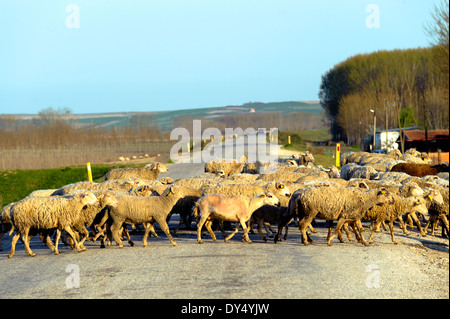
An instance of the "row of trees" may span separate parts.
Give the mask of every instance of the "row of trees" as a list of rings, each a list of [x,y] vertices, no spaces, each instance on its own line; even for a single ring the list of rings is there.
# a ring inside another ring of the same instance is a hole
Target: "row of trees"
[[[445,86],[445,74],[440,71],[435,62],[435,58],[439,49],[435,47],[404,50],[384,51],[354,56],[335,66],[323,76],[319,95],[323,107],[330,123],[331,132],[334,140],[346,140],[352,144],[359,144],[363,136],[370,133],[374,114],[370,110],[374,111],[377,116],[377,122],[380,128],[390,128],[417,125],[427,129],[442,128],[448,128],[449,122],[448,97],[448,81]]]
[[[436,7],[433,16],[433,22],[426,27],[426,31],[432,40],[432,47],[402,50],[380,51],[369,54],[362,54],[354,56],[335,66],[322,76],[319,95],[320,99],[330,125],[333,141],[345,140],[351,144],[359,144],[363,136],[370,134],[373,129],[373,115],[377,115],[377,128],[392,128],[416,125],[426,129],[449,128],[449,111],[448,107],[449,99],[449,69],[448,0]]]

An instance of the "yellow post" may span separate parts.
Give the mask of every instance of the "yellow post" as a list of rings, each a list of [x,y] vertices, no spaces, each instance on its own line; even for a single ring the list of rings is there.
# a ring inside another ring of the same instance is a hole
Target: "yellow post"
[[[288,136],[288,143],[290,146],[291,142],[291,136]]]
[[[339,168],[340,168],[340,145],[338,142],[336,145],[336,167]]]
[[[88,181],[89,180],[91,182],[93,182],[91,169],[90,162],[87,163]]]
[[[188,153],[190,153],[190,144],[188,141],[187,146]]]

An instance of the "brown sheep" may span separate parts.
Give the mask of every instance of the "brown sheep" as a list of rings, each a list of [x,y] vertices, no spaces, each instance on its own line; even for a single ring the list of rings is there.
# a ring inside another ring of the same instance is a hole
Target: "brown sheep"
[[[253,198],[237,195],[208,195],[204,196],[197,201],[193,213],[195,218],[199,220],[197,227],[197,238],[200,245],[202,243],[201,234],[201,230],[204,224],[214,241],[217,240],[211,228],[212,220],[217,219],[224,221],[229,221],[238,222],[235,231],[223,240],[227,241],[232,238],[238,231],[240,224],[244,230],[244,240],[251,243],[248,234],[250,229],[246,224],[253,212],[264,205],[279,205],[279,201],[277,197],[270,192],[260,193]]]
[[[423,177],[429,175],[436,175],[441,172],[449,172],[449,166],[444,164],[434,165],[425,164],[405,163],[399,163],[394,166],[391,170],[393,172],[403,172],[407,174],[412,176]]]

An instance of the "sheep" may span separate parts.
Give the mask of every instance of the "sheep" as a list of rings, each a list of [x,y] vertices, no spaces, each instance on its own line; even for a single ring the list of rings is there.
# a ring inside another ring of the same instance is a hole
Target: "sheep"
[[[7,204],[1,211],[0,216],[0,251],[3,251],[1,243],[1,242],[4,235],[5,234],[9,232],[10,236],[14,230],[14,229],[11,223],[10,213],[11,211],[11,207],[16,203],[14,202]]]
[[[35,256],[29,246],[29,232],[31,228],[42,229],[48,229],[57,228],[56,232],[55,247],[55,254],[59,254],[58,248],[58,244],[61,233],[61,229],[67,231],[74,241],[78,252],[82,251],[75,238],[75,235],[71,227],[76,221],[79,216],[81,209],[86,205],[94,205],[98,203],[98,200],[92,192],[86,191],[81,191],[71,196],[57,197],[48,197],[26,198],[14,204],[11,208],[11,220],[16,232],[12,240],[11,251],[8,257],[11,258],[15,252],[15,246],[20,236],[25,246],[26,253],[30,256]]]
[[[313,163],[312,164],[316,161],[315,160],[312,154],[308,151],[304,152],[306,153],[302,153],[298,155],[292,155],[291,158],[292,159],[297,161],[298,165],[301,165],[308,166],[309,163]]]
[[[234,184],[215,186],[209,187],[204,189],[202,195],[216,194],[231,195],[242,195],[250,197],[254,197],[259,193],[266,192],[270,192],[274,194],[280,201],[282,206],[287,206],[291,193],[288,186],[284,183],[280,182],[273,182],[267,183],[267,181],[264,185],[260,186],[245,184]]]
[[[177,201],[184,196],[178,187],[173,185],[166,188],[166,190],[161,196],[139,197],[128,195],[117,196],[118,206],[109,208],[109,214],[113,221],[111,227],[111,232],[114,239],[120,248],[124,248],[119,235],[119,231],[123,223],[150,223],[157,222],[162,230],[163,230],[174,247],[178,245],[171,235],[166,220],[167,216]],[[147,237],[152,227],[146,227],[143,239],[143,246],[147,248]]]
[[[446,164],[432,165],[426,164],[404,163],[399,163],[392,167],[391,172],[403,172],[407,174],[412,176],[423,177],[429,175],[436,175],[442,172],[449,172],[449,168]]]
[[[224,172],[225,176],[226,177],[230,175],[236,174],[240,173],[243,169],[244,165],[247,163],[248,157],[244,155],[238,162],[229,160],[221,159],[215,159],[210,161],[205,164],[205,172],[214,173],[215,173],[221,170]]]
[[[260,175],[257,179],[257,180],[270,181],[293,182],[294,182],[301,178],[302,177],[306,175],[302,173],[292,172],[284,172],[280,171],[282,172],[278,172]]]
[[[257,161],[255,162],[249,162],[244,165],[242,171],[242,173],[251,174],[262,174],[262,173],[274,170],[275,168],[272,163],[268,162],[265,162]]]
[[[145,167],[139,168],[129,168],[131,167],[123,168],[119,168],[113,169],[106,173],[104,177],[105,181],[111,179],[139,178],[150,180],[156,180],[161,173],[168,172],[167,166],[161,163],[157,162],[155,163],[146,165]]]
[[[350,163],[352,164],[347,164],[341,167],[341,178],[348,180],[352,178],[358,178],[377,179],[379,175],[378,171],[373,168],[373,167],[368,165],[364,166],[356,165],[358,164]]]
[[[199,244],[202,244],[201,234],[201,230],[204,224],[211,236],[214,242],[216,238],[211,228],[212,220],[217,219],[224,221],[231,221],[238,222],[234,232],[226,237],[224,232],[225,242],[232,238],[238,231],[240,224],[244,230],[244,238],[246,242],[251,243],[251,241],[248,236],[248,231],[251,229],[246,226],[246,222],[250,219],[253,212],[257,209],[264,205],[279,205],[280,203],[276,196],[269,192],[260,193],[253,197],[249,197],[240,195],[206,195],[201,197],[196,203],[193,212],[194,217],[199,220],[197,227],[197,239]]]
[[[101,212],[104,207],[108,205],[114,207],[118,206],[118,202],[115,197],[113,192],[106,190],[101,190],[94,193],[98,200],[98,202],[94,204],[84,206],[80,213],[80,214],[76,221],[72,226],[72,229],[84,235],[78,243],[82,250],[87,250],[84,246],[84,241],[89,238],[89,233],[86,228],[86,226],[91,226],[93,223],[95,217]]]
[[[300,193],[296,201],[297,211],[300,220],[299,226],[304,246],[314,242],[306,235],[306,229],[315,216],[328,220],[338,220],[335,232],[328,240],[328,245],[331,246],[334,237],[346,221],[354,221],[359,222],[366,211],[371,207],[375,205],[392,201],[392,196],[386,189],[364,190],[342,186],[338,188],[332,187],[311,187]],[[368,245],[361,233],[361,241],[364,245]]]
[[[268,241],[261,231],[261,227],[264,222],[269,223],[277,223],[278,229],[283,219],[287,212],[287,207],[283,206],[263,205],[263,206],[254,211],[252,215],[249,224],[250,231],[253,226],[253,224],[257,223],[257,230],[262,239],[266,242]],[[286,228],[286,237],[287,235],[287,226]]]
[[[391,235],[391,239],[394,244],[399,244],[395,239],[393,231],[393,222],[398,219],[404,214],[417,212],[426,215],[428,212],[424,198],[418,197],[410,197],[404,198],[394,194],[392,195],[393,201],[392,203],[383,203],[380,205],[376,205],[367,210],[362,218],[373,220],[375,221],[374,226],[372,229],[372,232],[369,238],[369,243],[373,243],[373,237],[376,230],[383,221],[389,221],[389,226]]]
[[[442,233],[444,237],[444,232],[446,232],[448,238],[449,224],[448,220],[449,210],[449,203],[448,205],[449,194],[448,187],[440,192],[434,189],[425,189],[425,198],[430,200],[427,200],[427,206],[429,213],[430,217],[424,229],[425,234],[430,224],[432,225],[431,236],[434,236],[435,229],[437,225],[438,221],[441,221],[442,227]],[[443,198],[441,203],[438,194]]]

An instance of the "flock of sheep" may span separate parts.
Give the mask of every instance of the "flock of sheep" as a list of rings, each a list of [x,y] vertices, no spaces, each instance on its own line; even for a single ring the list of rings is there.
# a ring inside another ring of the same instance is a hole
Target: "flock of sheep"
[[[413,221],[423,237],[431,224],[431,236],[440,222],[443,235],[448,237],[449,189],[448,164],[429,165],[427,155],[410,149],[405,154],[395,151],[387,155],[362,152],[348,152],[341,156],[342,167],[340,171],[334,166],[328,169],[314,165],[314,157],[308,152],[293,157],[284,163],[279,163],[271,173],[262,174],[270,163],[247,163],[245,157],[238,161],[215,160],[205,164],[205,173],[201,176],[175,180],[167,177],[159,178],[160,173],[168,172],[167,166],[160,163],[150,164],[143,168],[120,168],[109,171],[102,183],[80,182],[64,186],[60,189],[36,191],[18,202],[6,205],[1,212],[0,247],[2,237],[7,233],[12,236],[10,258],[14,255],[17,241],[21,239],[29,256],[35,256],[29,245],[30,238],[36,235],[55,253],[59,255],[58,244],[60,240],[80,252],[86,249],[84,241],[101,239],[101,248],[114,242],[122,248],[124,238],[134,247],[127,225],[144,229],[143,246],[147,246],[148,235],[158,236],[153,226],[156,222],[174,246],[178,245],[169,230],[168,222],[172,214],[180,214],[180,220],[173,233],[184,223],[189,230],[193,218],[197,219],[197,239],[201,244],[203,225],[213,240],[217,240],[212,228],[220,229],[226,242],[238,232],[241,226],[244,231],[242,241],[251,242],[248,234],[256,223],[258,234],[266,241],[262,228],[272,237],[272,225],[277,224],[277,232],[274,236],[275,243],[279,241],[284,228],[286,240],[290,221],[297,219],[303,244],[308,245],[313,242],[310,234],[315,233],[314,224],[316,217],[329,221],[328,246],[336,235],[343,241],[341,230],[345,231],[349,241],[354,241],[348,225],[360,243],[367,245],[372,242],[374,234],[387,222],[393,243],[397,245],[393,229],[395,220],[406,235],[406,226],[414,227]],[[364,239],[362,221],[372,221],[369,242]],[[224,227],[230,222],[236,222],[235,230],[229,235],[225,234]],[[333,220],[338,222],[333,233]]]

